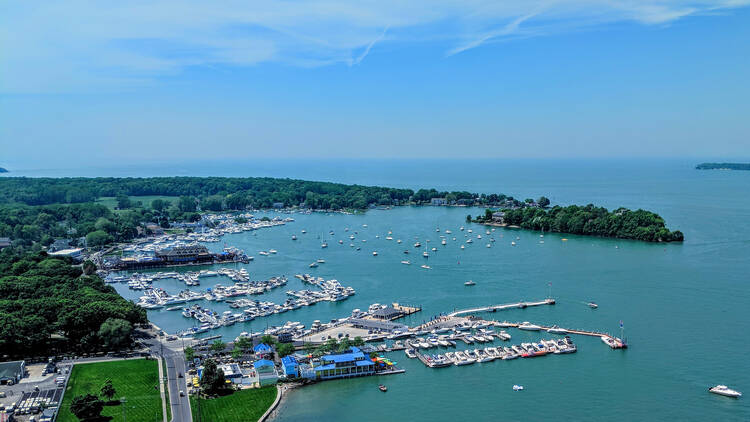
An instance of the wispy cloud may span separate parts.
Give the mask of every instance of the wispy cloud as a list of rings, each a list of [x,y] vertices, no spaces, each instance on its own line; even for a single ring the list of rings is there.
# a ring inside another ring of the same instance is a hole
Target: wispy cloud
[[[351,66],[361,64],[377,43],[428,42],[444,44],[448,57],[491,42],[621,22],[649,25],[668,23],[690,15],[716,13],[750,4],[750,0],[380,0],[288,0],[284,1],[246,0],[133,0],[124,2],[107,0],[67,0],[63,2],[0,0],[3,11],[0,18],[0,92],[53,92],[127,88],[144,85],[192,66],[250,66],[266,62],[279,62],[302,66],[319,66],[339,63]]]

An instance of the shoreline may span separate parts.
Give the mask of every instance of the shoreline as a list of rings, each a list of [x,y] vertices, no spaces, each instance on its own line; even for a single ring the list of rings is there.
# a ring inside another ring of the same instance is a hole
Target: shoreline
[[[261,422],[274,421],[278,416],[280,411],[289,399],[289,393],[294,390],[304,386],[304,384],[299,383],[284,384],[277,384],[278,395],[276,400],[266,412],[257,422]]]

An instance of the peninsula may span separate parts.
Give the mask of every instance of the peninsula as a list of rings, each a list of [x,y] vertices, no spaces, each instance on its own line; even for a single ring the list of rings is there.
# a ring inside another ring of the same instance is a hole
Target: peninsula
[[[699,170],[750,170],[750,163],[700,163],[695,168]]]
[[[0,167],[0,173],[7,173],[10,172],[6,169],[2,167]]]

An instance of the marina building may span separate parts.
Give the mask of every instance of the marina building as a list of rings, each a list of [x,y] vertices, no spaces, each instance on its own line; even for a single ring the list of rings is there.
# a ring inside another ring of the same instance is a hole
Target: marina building
[[[25,361],[12,361],[10,362],[0,362],[0,385],[12,385],[18,383],[25,374]]]
[[[313,367],[316,379],[323,380],[354,377],[372,375],[375,373],[375,364],[359,348],[352,346],[351,348],[341,353],[325,355],[321,357],[318,365]]]
[[[447,205],[447,199],[445,198],[431,198],[430,204],[434,206],[440,206]]]
[[[254,370],[250,377],[252,381],[261,387],[269,385],[274,385],[278,380],[278,375],[273,361],[262,359],[253,363],[253,368]]]
[[[211,255],[206,247],[198,244],[194,244],[192,245],[176,246],[171,248],[159,250],[155,252],[155,256],[167,263],[203,262],[213,260],[213,256]]]
[[[268,345],[264,343],[259,343],[258,345],[254,346],[253,350],[256,356],[265,357],[265,356],[269,356],[273,354],[273,349]]]
[[[291,355],[282,358],[281,361],[284,373],[287,377],[299,377],[299,365],[295,357]]]
[[[69,249],[64,249],[57,251],[49,253],[50,256],[63,257],[71,257],[74,261],[79,262],[83,259],[83,248],[71,248]]]

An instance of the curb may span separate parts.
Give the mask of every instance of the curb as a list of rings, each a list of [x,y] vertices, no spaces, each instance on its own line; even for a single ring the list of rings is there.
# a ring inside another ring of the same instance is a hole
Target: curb
[[[277,390],[277,396],[275,400],[271,406],[267,410],[258,420],[258,422],[265,422],[273,411],[276,409],[280,402],[283,394],[283,391],[278,385],[276,386]]]

